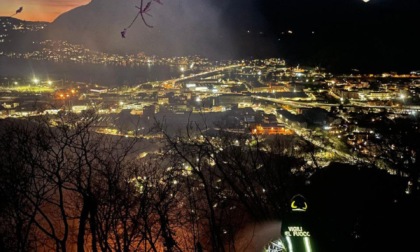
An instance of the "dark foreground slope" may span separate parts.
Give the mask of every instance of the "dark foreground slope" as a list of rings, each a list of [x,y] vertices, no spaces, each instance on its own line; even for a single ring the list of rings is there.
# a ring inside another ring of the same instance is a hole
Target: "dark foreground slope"
[[[418,228],[420,224],[420,207],[415,203],[419,201],[419,195],[405,194],[404,181],[379,170],[363,167],[359,168],[338,164],[316,173],[313,177],[307,194],[309,203],[313,238],[321,251],[410,251],[417,246]]]

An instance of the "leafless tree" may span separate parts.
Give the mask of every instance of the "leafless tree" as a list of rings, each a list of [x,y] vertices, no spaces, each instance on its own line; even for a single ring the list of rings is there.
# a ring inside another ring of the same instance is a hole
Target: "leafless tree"
[[[227,242],[232,241],[233,235],[229,237],[229,232],[234,234],[240,226],[239,222],[246,218],[256,221],[273,218],[280,218],[296,183],[304,177],[304,173],[300,171],[305,163],[302,159],[296,158],[283,152],[284,148],[288,148],[286,153],[294,153],[289,149],[296,146],[280,144],[276,140],[268,141],[264,140],[260,137],[249,134],[237,134],[222,130],[216,136],[207,134],[208,128],[201,126],[197,123],[190,122],[184,131],[173,135],[166,132],[164,122],[158,122],[157,127],[166,138],[168,152],[172,153],[178,160],[182,160],[185,170],[191,174],[185,178],[184,184],[188,185],[190,206],[191,210],[194,214],[192,220],[205,218],[208,222],[207,226],[200,223],[192,223],[202,229],[206,227],[210,238],[208,247],[215,251],[225,251]],[[234,213],[246,212],[246,216],[234,215]]]

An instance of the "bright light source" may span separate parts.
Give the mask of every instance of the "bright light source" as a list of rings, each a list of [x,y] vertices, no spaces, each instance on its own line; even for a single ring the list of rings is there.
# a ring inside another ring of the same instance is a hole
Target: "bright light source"
[[[371,0],[363,0],[363,2],[367,3]]]
[[[309,237],[304,237],[304,239],[306,250],[308,252],[312,252],[312,249],[310,244]]]
[[[35,78],[33,79],[33,83],[38,84],[39,83],[39,79]]]
[[[291,239],[288,235],[286,238],[286,239],[289,250],[287,251],[293,252],[293,248]]]
[[[49,80],[47,81],[48,85],[51,85],[52,83],[53,82]]]

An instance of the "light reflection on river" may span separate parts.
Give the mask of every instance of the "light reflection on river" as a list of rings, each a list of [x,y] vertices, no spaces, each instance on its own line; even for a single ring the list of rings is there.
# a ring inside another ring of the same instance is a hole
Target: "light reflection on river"
[[[6,59],[0,57],[0,75],[5,76],[18,76],[32,78],[32,77],[43,78],[59,79],[84,82],[110,86],[119,86],[126,85],[131,86],[150,81],[157,81],[179,77],[181,73],[178,66],[160,65],[155,64],[129,67],[108,65],[90,64],[57,63],[42,61],[34,61],[24,60]]]

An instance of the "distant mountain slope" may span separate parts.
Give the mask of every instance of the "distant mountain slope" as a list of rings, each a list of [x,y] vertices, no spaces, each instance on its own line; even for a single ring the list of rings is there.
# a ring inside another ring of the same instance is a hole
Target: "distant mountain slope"
[[[33,46],[32,43],[34,41],[42,40],[43,36],[42,31],[50,24],[46,22],[38,22],[26,21],[22,20],[12,17],[0,17],[0,55],[4,52],[12,51],[16,52],[20,52],[24,51],[31,50]]]
[[[138,11],[135,7],[139,1],[101,0],[95,0],[87,5],[79,7],[60,16],[49,26],[49,35],[53,38],[67,39],[71,42],[83,43],[90,47],[100,50],[119,52],[134,52],[143,51],[149,54],[165,56],[192,54],[201,54],[205,53],[216,57],[223,56],[227,53],[234,57],[234,50],[228,30],[224,29],[220,19],[220,13],[210,5],[209,1],[182,0],[178,1],[163,1],[163,6],[153,1],[150,13],[153,17],[145,15],[149,23],[155,27],[151,29],[145,26],[139,17],[128,32],[125,39],[121,39],[120,32],[129,25]]]

